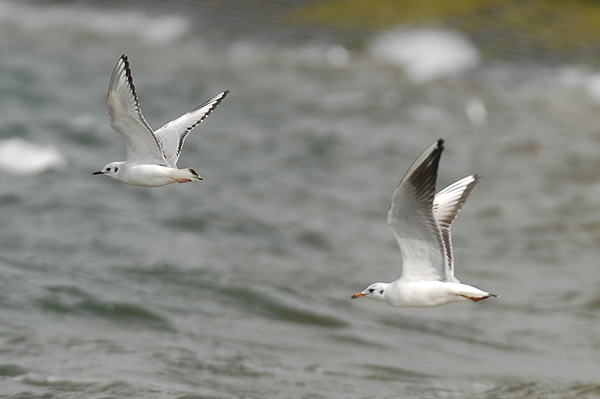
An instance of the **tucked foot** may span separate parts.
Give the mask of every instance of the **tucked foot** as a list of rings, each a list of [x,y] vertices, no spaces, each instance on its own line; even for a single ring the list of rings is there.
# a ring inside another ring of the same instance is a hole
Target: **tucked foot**
[[[494,294],[489,294],[489,295],[482,297],[478,298],[476,297],[472,297],[465,295],[459,295],[470,300],[477,302],[481,301],[490,297],[498,297],[498,295]]]
[[[180,183],[185,183],[194,181],[198,181],[205,180],[193,169],[190,168],[178,170],[171,174],[170,178],[174,181]]]

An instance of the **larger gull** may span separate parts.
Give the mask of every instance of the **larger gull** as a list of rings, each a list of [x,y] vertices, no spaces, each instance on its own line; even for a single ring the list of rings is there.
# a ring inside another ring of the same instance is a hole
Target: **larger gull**
[[[454,263],[450,230],[451,226],[472,190],[479,181],[480,175],[470,175],[454,183],[435,194],[438,166],[443,148],[443,140],[441,139],[428,147],[414,162],[394,192],[388,215],[388,222],[399,244],[402,254],[402,272],[400,278],[390,283],[377,282],[370,285],[363,291],[352,295],[352,299],[363,297],[371,298],[399,307],[432,307],[454,302],[470,300],[477,302],[496,295],[462,283],[454,276]]]

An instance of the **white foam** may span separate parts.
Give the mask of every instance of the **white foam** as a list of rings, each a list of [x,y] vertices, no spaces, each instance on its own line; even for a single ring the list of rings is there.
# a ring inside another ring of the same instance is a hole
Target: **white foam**
[[[422,83],[445,76],[454,75],[479,65],[480,59],[479,53],[472,43],[463,36],[454,32],[429,29],[406,30],[402,29],[381,35],[370,44],[369,51],[372,56],[380,60],[400,66],[404,68],[409,79],[416,83]]]
[[[171,15],[161,16],[155,16],[136,11],[123,10],[115,11],[109,11],[57,5],[51,7],[35,6],[5,1],[0,1],[0,22],[6,25],[10,25],[30,34],[61,35],[68,34],[76,37],[84,35],[95,35],[107,37],[124,36],[137,37],[143,40],[160,44],[169,44],[181,39],[190,31],[190,22],[184,17]]]
[[[560,70],[558,74],[558,80],[561,85],[569,89],[576,89],[583,90],[591,100],[597,103],[600,103],[600,73],[592,71],[584,67],[579,67],[569,66]]]
[[[465,108],[466,114],[470,121],[475,125],[482,125],[486,123],[487,119],[487,110],[482,100],[476,97],[471,97],[466,101]]]
[[[292,67],[301,66],[318,68],[325,67],[332,67],[338,69],[344,68],[348,66],[351,59],[351,55],[348,49],[341,45],[327,45],[311,43],[290,47],[285,47],[275,46],[271,44],[260,43],[248,40],[234,41],[227,47],[227,53],[232,63],[237,64],[256,65],[275,62],[279,62],[287,67]]]
[[[19,138],[13,138],[0,141],[0,169],[5,172],[23,176],[32,176],[40,174],[49,170],[61,168],[66,165],[66,161],[60,153],[55,147],[50,145],[46,146],[26,141]]]
[[[350,58],[350,54],[348,50],[344,46],[340,45],[334,45],[328,49],[327,54],[327,60],[333,67],[340,68],[346,67],[348,65]]]

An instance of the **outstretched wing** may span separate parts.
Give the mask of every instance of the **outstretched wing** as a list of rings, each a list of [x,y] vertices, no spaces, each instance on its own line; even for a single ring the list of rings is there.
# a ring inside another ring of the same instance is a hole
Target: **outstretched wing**
[[[205,119],[216,108],[229,92],[229,90],[226,90],[206,102],[180,117],[166,124],[155,132],[155,134],[160,143],[167,162],[171,167],[175,167],[181,153],[184,142],[190,131]]]
[[[152,130],[146,121],[140,109],[127,57],[123,54],[115,66],[110,82],[107,101],[108,105],[110,125],[126,145],[126,160],[141,164],[157,164],[166,166],[167,164],[161,151],[160,146]]]
[[[453,278],[451,271],[448,266],[441,232],[432,210],[439,163],[444,146],[441,138],[425,150],[412,165],[394,192],[391,205],[388,214],[388,222],[399,244],[402,254],[403,267],[401,281],[449,281]]]
[[[470,175],[448,186],[436,194],[433,201],[433,213],[441,232],[443,242],[446,256],[446,261],[452,276],[454,272],[453,253],[451,239],[451,226],[475,186],[480,182],[480,175]],[[459,282],[455,277],[452,281]]]

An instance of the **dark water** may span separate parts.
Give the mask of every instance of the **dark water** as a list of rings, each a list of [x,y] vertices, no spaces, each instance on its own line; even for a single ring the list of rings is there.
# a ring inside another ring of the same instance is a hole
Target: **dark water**
[[[367,50],[347,53],[325,43],[277,44],[238,39],[218,46],[208,43],[183,17],[65,8],[33,8],[1,2],[0,11],[0,139],[19,137],[28,142],[56,146],[67,166],[33,176],[0,173],[0,397],[31,398],[552,398],[600,396],[600,249],[600,121],[596,71],[574,66],[547,67],[487,60],[465,73],[414,85],[398,67],[379,60]],[[458,279],[498,294],[500,298],[428,309],[398,309],[373,301],[349,299],[372,281],[392,281],[400,275],[400,253],[385,220],[392,192],[410,164],[425,147],[442,136],[447,141],[439,178],[440,187],[473,172],[484,176],[452,229]],[[110,161],[124,159],[123,145],[108,125],[105,97],[112,68],[122,53],[128,54],[141,105],[150,124],[156,128],[227,88],[232,91],[218,109],[189,136],[179,166],[195,168],[206,181],[151,189],[128,186],[90,174]]]

